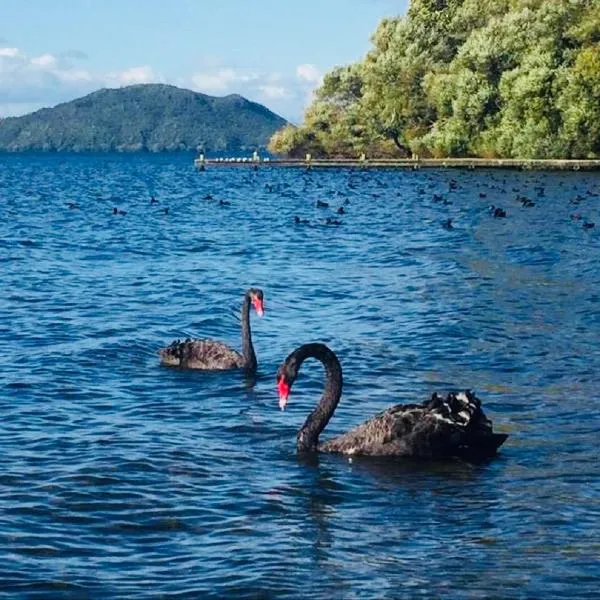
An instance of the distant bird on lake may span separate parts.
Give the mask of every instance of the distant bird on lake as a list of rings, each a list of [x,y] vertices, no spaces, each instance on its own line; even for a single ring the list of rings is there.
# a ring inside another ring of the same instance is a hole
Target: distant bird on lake
[[[531,207],[535,206],[535,202],[527,198],[524,197],[520,199],[520,201],[523,207]]]
[[[115,215],[123,215],[123,216],[127,214],[127,212],[116,207],[114,207],[113,210],[112,214]]]
[[[77,203],[71,202],[69,203],[67,203],[67,207],[72,210],[76,210],[81,208],[80,207]]]
[[[150,203],[153,204],[157,204],[158,202],[154,196],[152,196],[150,200]]]
[[[582,220],[583,216],[579,213],[573,213],[570,215],[570,219],[573,220],[577,221]]]
[[[496,218],[503,218],[507,216],[505,210],[499,207],[495,207],[494,205],[491,205],[490,210],[491,214]]]
[[[337,209],[336,213],[340,215],[341,215],[345,214],[345,210],[343,206],[341,206]]]
[[[219,202],[219,206],[231,206],[231,202],[230,201],[226,201],[221,199]]]
[[[342,223],[340,220],[334,219],[330,217],[327,217],[326,220],[326,225],[341,225]]]
[[[294,216],[294,220],[295,224],[307,224],[309,223],[308,219],[301,219],[298,215]]]
[[[595,223],[593,222],[584,222],[582,226],[585,230],[591,229],[595,227]]]
[[[167,207],[165,207],[164,212],[165,215],[168,215],[169,213],[169,208]]]
[[[206,200],[211,200],[213,199],[213,195],[211,194],[206,194],[203,199]]]
[[[318,208],[327,208],[329,207],[329,203],[324,201],[318,200],[317,199],[316,206]]]
[[[446,230],[451,230],[453,229],[452,220],[453,219],[449,218],[447,220],[443,222],[442,227]]]

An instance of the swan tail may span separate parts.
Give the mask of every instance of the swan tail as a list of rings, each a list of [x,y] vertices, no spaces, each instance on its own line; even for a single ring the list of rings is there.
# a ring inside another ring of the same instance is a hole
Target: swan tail
[[[508,439],[508,434],[494,433],[492,421],[486,416],[481,407],[481,402],[470,389],[463,392],[449,393],[445,399],[435,393],[429,402],[429,408],[441,414],[446,419],[453,422],[463,430],[464,434],[459,446],[459,454],[469,458],[486,458],[494,456],[498,448]]]

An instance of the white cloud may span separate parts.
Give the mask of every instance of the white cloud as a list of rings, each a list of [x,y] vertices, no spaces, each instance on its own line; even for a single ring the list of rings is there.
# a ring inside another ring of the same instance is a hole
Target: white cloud
[[[312,84],[319,85],[322,80],[322,74],[314,65],[310,64],[302,64],[297,66],[296,71],[296,76],[300,79],[307,82]]]
[[[195,73],[191,78],[191,81],[195,90],[205,93],[224,93],[238,85],[247,83],[258,80],[259,76],[253,73],[249,74],[244,73],[231,68],[225,68],[216,71]]]
[[[38,57],[33,57],[30,61],[32,65],[36,65],[45,68],[55,68],[57,63],[56,59],[53,55],[45,54]]]
[[[157,82],[159,78],[156,76],[151,67],[147,66],[142,66],[140,67],[134,67],[120,73],[116,74],[116,78],[122,85],[126,85],[146,83]]]
[[[7,57],[12,58],[19,57],[20,55],[18,48],[4,47],[0,49],[0,57]]]
[[[71,69],[67,70],[59,70],[54,73],[57,79],[63,82],[76,84],[77,83],[86,83],[94,81],[94,76],[88,70],[82,69]]]
[[[282,86],[270,85],[259,85],[259,90],[263,93],[266,98],[274,99],[278,99],[289,98],[290,94],[289,90]]]
[[[103,87],[117,87],[140,83],[158,82],[163,79],[154,72],[150,66],[137,66],[115,72],[94,72],[72,62],[87,57],[84,53],[72,49],[57,56],[47,53],[36,56],[29,56],[16,47],[0,47],[0,116],[24,114],[43,106],[49,106],[81,96]],[[18,110],[20,104],[22,109]]]

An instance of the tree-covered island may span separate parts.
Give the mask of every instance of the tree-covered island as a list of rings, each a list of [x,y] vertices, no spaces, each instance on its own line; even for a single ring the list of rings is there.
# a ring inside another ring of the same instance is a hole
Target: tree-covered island
[[[425,157],[548,158],[600,158],[600,0],[413,0],[405,17],[383,19],[372,37],[372,48],[360,62],[336,68],[326,75],[299,128],[289,124],[274,134],[268,148],[275,153],[299,158],[310,152],[315,157],[355,157],[364,152],[368,157],[402,157],[414,154]]]

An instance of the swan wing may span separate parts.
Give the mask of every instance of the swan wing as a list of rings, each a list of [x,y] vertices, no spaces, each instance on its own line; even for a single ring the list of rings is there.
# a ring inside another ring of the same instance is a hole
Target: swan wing
[[[445,398],[434,394],[430,400],[422,404],[396,405],[379,414],[345,434],[323,444],[322,449],[329,452],[337,452],[347,454],[379,456],[398,456],[433,459],[457,456],[467,456],[471,453],[493,453],[506,438],[505,435],[492,433],[492,425],[481,409],[480,402],[470,391],[450,394]]]
[[[159,351],[161,364],[171,366],[181,366],[187,368],[209,370],[219,370],[239,368],[244,367],[244,360],[240,353],[219,341],[207,339],[195,339],[182,342],[176,341],[169,346]]]

